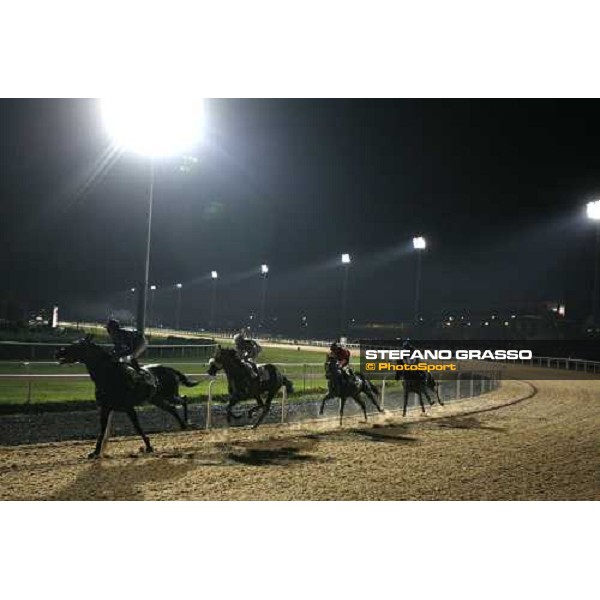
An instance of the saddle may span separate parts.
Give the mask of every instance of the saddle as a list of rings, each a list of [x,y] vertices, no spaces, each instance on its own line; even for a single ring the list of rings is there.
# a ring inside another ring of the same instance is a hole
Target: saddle
[[[143,367],[138,371],[128,364],[122,364],[126,375],[131,383],[131,389],[137,389],[142,386],[154,389],[155,391],[158,386],[158,382],[155,376],[147,368]]]

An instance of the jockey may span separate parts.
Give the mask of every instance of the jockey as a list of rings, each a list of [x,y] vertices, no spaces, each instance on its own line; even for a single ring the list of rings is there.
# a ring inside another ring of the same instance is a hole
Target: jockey
[[[257,366],[255,361],[262,350],[262,347],[254,340],[246,338],[242,331],[234,336],[233,341],[239,357],[247,368],[250,375],[251,379],[258,378],[259,375]]]
[[[350,351],[343,347],[337,342],[333,342],[330,347],[330,351],[329,356],[335,358],[338,367],[339,379],[338,383],[342,383],[345,377],[347,380],[352,374],[349,368],[350,356]]]
[[[124,359],[140,374],[140,366],[137,359],[146,350],[146,341],[142,333],[125,329],[121,327],[118,321],[114,319],[109,319],[106,326],[107,331],[115,347],[112,352],[114,356],[120,359]]]
[[[342,347],[338,342],[333,342],[330,347],[330,352],[332,356],[336,358],[339,368],[343,369],[349,365],[350,359],[350,351]]]

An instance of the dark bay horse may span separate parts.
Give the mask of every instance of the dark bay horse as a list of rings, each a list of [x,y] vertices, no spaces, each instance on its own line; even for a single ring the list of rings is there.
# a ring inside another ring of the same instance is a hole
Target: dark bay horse
[[[98,458],[101,454],[111,411],[125,412],[131,421],[135,430],[143,439],[146,452],[153,452],[152,447],[139,422],[135,406],[148,402],[169,413],[176,419],[182,429],[187,426],[176,411],[175,403],[186,403],[185,399],[179,396],[179,382],[189,388],[198,385],[176,369],[159,365],[148,366],[143,369],[151,374],[149,381],[138,378],[136,382],[128,371],[130,368],[120,362],[107,351],[92,341],[92,336],[88,336],[68,346],[60,348],[55,355],[60,364],[83,363],[96,387],[95,394],[100,416],[100,432],[95,449],[87,458]]]
[[[403,380],[404,393],[403,416],[406,416],[409,393],[417,394],[423,415],[426,412],[425,409],[422,396],[425,396],[432,407],[434,403],[430,397],[429,392],[435,392],[438,402],[441,406],[445,406],[439,395],[438,384],[430,373],[426,371],[410,370],[405,370],[401,371],[396,371],[395,380]],[[405,361],[401,360],[396,363],[399,365],[406,365]]]
[[[219,345],[214,356],[209,362],[208,375],[215,376],[220,369],[224,370],[228,379],[229,393],[227,408],[227,420],[230,424],[233,418],[239,418],[233,411],[233,407],[240,402],[254,398],[258,404],[249,410],[250,418],[257,410],[261,409],[261,413],[252,428],[257,428],[269,412],[272,400],[284,385],[288,394],[293,392],[293,383],[273,364],[258,365],[258,377],[252,377],[249,370],[239,357],[235,349],[231,348],[223,348]],[[267,396],[263,402],[262,396],[265,392]]]
[[[332,356],[328,356],[325,365],[325,370],[329,388],[328,392],[321,402],[319,415],[323,414],[325,402],[330,399],[339,397],[341,401],[340,406],[340,425],[342,425],[345,402],[348,397],[353,398],[362,410],[364,415],[365,421],[367,418],[366,404],[360,396],[362,392],[370,399],[380,413],[384,412],[376,398],[379,393],[375,385],[368,380],[360,372],[353,378],[344,377],[339,373],[339,369],[336,358]]]

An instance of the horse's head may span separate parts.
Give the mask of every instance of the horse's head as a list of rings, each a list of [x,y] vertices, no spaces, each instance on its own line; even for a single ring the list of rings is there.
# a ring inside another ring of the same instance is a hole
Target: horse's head
[[[236,350],[232,348],[224,348],[217,344],[217,346],[214,357],[209,360],[208,374],[211,376],[215,376],[218,371],[225,368],[228,365],[239,359]]]
[[[67,346],[62,347],[55,353],[55,357],[60,364],[70,364],[79,362],[83,363],[87,361],[90,355],[90,351],[94,348],[99,348],[92,342],[93,336],[92,334],[88,334],[83,338],[80,339]]]
[[[337,370],[337,364],[338,366],[337,358],[332,354],[328,354],[324,363],[325,369],[326,374],[328,375],[335,370]]]

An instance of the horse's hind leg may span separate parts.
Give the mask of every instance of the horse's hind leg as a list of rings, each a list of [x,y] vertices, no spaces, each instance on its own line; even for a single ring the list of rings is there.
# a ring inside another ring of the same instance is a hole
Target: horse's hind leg
[[[126,413],[131,421],[133,426],[135,430],[138,434],[143,439],[145,446],[145,452],[150,453],[154,451],[150,443],[149,438],[145,434],[139,422],[138,416],[134,408],[130,407],[126,412]]]
[[[407,388],[405,388],[404,393],[403,412],[403,417],[407,416],[406,415],[407,410],[408,400],[409,393]]]
[[[439,392],[439,385],[436,385],[435,390],[437,398],[438,403],[442,406],[444,406],[444,404],[441,399]]]
[[[422,412],[424,414],[426,413],[424,404],[422,396],[422,392],[420,389],[417,393]]]
[[[105,441],[105,435],[106,435],[109,422],[109,417],[113,409],[106,407],[100,407],[100,431],[99,435],[97,439],[95,450],[88,455],[88,459],[94,459],[100,457]]]
[[[434,406],[434,402],[431,398],[427,389],[428,388],[424,388],[423,391],[430,405],[430,406]]]
[[[362,399],[360,396],[360,393],[358,393],[353,397],[355,401],[360,407],[362,409],[365,421],[368,421],[368,418],[366,408],[366,404]]]
[[[165,400],[161,399],[152,400],[152,404],[173,416],[180,426],[182,430],[186,429],[187,425],[185,421],[181,418],[177,411],[175,407]]]
[[[431,398],[427,390],[427,387],[424,387],[423,392],[425,395],[430,405],[430,406],[434,406],[434,402]]]
[[[371,390],[367,387],[366,387],[364,391],[368,398],[369,398],[376,408],[378,412],[382,413],[384,412],[380,405],[379,404],[376,397]]]

